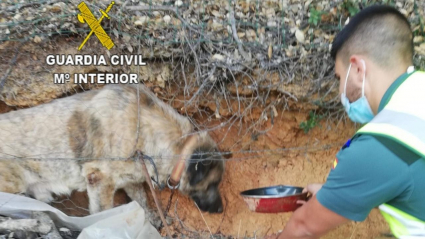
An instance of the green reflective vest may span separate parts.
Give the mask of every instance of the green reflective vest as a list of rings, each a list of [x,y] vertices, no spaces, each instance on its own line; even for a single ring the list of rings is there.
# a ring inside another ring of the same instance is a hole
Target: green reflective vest
[[[396,90],[385,107],[368,123],[356,132],[356,134],[364,134],[384,136],[392,139],[425,158],[425,72],[416,71],[407,78]],[[412,238],[425,238],[425,222],[418,219],[398,209],[387,204],[383,204],[378,207],[388,223],[394,236],[405,239]]]

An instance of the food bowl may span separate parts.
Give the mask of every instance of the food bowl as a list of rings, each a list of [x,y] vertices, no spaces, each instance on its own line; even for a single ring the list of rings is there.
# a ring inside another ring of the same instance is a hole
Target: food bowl
[[[307,200],[307,192],[302,193],[303,189],[302,187],[287,186],[283,185],[277,185],[279,186],[274,186],[247,190],[240,193],[246,203],[251,211],[259,213],[270,213],[289,212],[294,211],[302,205],[297,203],[298,200]]]

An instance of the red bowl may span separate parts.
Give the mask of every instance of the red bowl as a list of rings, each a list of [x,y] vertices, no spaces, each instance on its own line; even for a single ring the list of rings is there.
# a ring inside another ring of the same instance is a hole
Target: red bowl
[[[241,195],[251,211],[261,213],[270,213],[289,212],[294,211],[302,205],[300,204],[296,204],[297,200],[307,200],[307,192],[302,193],[303,187],[297,187],[280,185],[269,187],[259,188],[248,190],[241,192]]]

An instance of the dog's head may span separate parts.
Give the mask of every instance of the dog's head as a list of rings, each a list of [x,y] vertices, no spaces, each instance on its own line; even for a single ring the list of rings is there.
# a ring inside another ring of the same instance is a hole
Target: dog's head
[[[186,169],[181,179],[180,190],[184,193],[190,196],[202,211],[213,213],[223,213],[223,202],[219,191],[219,187],[224,171],[224,162],[223,158],[219,153],[218,149],[215,143],[208,134],[200,134],[200,139],[195,148],[193,149],[191,157],[186,161]]]

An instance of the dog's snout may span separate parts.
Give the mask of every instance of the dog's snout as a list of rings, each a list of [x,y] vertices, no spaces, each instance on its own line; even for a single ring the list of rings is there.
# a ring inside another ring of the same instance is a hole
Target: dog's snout
[[[223,211],[223,206],[222,201],[220,197],[219,197],[210,205],[209,206],[209,210],[207,210],[211,213],[222,213]]]
[[[221,213],[223,212],[223,206],[221,206],[223,205],[219,206],[218,211],[216,212]]]
[[[223,211],[223,204],[221,199],[220,196],[213,198],[205,197],[205,195],[201,196],[201,197],[193,195],[191,197],[201,211],[212,213],[222,213]]]

